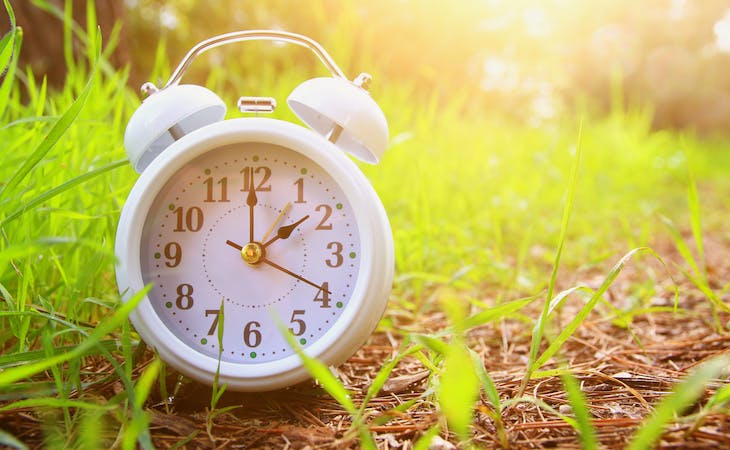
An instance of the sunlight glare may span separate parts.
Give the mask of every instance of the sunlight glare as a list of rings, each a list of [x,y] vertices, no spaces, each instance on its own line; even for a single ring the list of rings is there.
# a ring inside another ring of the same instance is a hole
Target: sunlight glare
[[[713,29],[715,36],[715,43],[718,50],[722,52],[730,53],[730,8],[725,13],[723,17],[719,21],[715,23]]]

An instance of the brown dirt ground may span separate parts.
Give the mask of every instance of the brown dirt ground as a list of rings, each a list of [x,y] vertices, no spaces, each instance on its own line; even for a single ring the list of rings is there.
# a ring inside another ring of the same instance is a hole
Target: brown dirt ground
[[[607,309],[599,307],[564,346],[561,354],[578,379],[587,399],[598,439],[605,448],[623,448],[656,403],[696,365],[730,349],[730,334],[716,332],[709,302],[674,268],[671,276],[649,256],[631,261],[605,297],[618,309],[634,301],[643,301],[646,306],[673,306],[673,278],[680,284],[679,313],[653,312],[636,316],[628,329],[617,326],[608,318]],[[347,432],[351,422],[346,412],[312,381],[283,390],[259,394],[226,393],[218,407],[234,406],[238,408],[217,416],[210,436],[205,427],[210,395],[208,387],[185,381],[179,387],[176,398],[166,407],[156,393],[148,403],[154,445],[163,448],[186,442],[181,448],[359,448],[357,436]],[[405,358],[397,367],[383,389],[367,409],[366,417],[379,449],[410,449],[424,431],[441,421],[441,430],[449,429],[429,399],[429,372],[416,358]],[[524,373],[532,325],[518,318],[474,328],[468,335],[470,346],[480,354],[504,401],[515,396]],[[503,419],[510,448],[580,448],[577,432],[557,416],[526,402],[504,411]],[[337,370],[358,405],[383,363],[397,353],[403,337],[394,331],[378,331],[362,349]],[[730,448],[730,421],[727,414],[714,413],[699,419],[695,416],[680,418],[666,430],[659,446],[663,448]],[[42,445],[42,418],[37,411],[29,409],[0,414],[1,427],[33,447]],[[711,284],[719,293],[730,279],[730,262],[724,256],[730,248],[730,237],[707,242],[707,266]],[[525,394],[535,396],[559,411],[570,414],[567,399],[559,377],[549,377],[531,381]],[[483,448],[500,447],[493,421],[485,413],[486,398],[477,407],[471,442]],[[435,330],[447,322],[438,310],[416,318],[389,311],[395,329]],[[606,267],[575,271],[559,282],[566,287],[582,283],[597,288],[612,262]],[[433,450],[455,448],[456,436],[442,430],[441,439],[432,443]],[[566,323],[582,303],[576,299],[568,301],[561,311],[560,321]],[[99,398],[109,398],[122,387],[113,383],[94,388]],[[669,263],[681,260],[668,244],[655,249]],[[711,384],[690,414],[709,398],[718,384]],[[529,317],[538,317],[541,306],[537,301],[524,313]],[[419,400],[403,413],[393,410],[409,400]],[[107,373],[112,369],[88,361],[97,373]],[[176,375],[167,376],[170,391],[174,390]],[[719,314],[720,323],[727,324],[730,314]],[[723,301],[730,302],[730,294],[724,292]],[[648,293],[639,289],[650,285]]]

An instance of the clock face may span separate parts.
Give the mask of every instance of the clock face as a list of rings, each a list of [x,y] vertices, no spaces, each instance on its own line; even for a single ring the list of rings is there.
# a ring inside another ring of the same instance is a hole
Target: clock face
[[[352,206],[339,185],[316,163],[299,153],[285,147],[262,143],[248,142],[215,148],[187,163],[164,184],[150,207],[142,231],[140,261],[144,284],[154,284],[148,296],[155,314],[186,345],[210,357],[240,364],[254,364],[282,359],[295,354],[283,333],[288,329],[303,349],[320,340],[339,319],[353,293],[361,261],[360,237]],[[222,347],[218,335],[222,328]]]

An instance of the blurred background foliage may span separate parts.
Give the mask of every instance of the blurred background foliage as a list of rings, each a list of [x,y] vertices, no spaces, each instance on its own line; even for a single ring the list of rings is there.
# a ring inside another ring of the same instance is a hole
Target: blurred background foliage
[[[351,78],[363,70],[373,74],[379,90],[392,83],[410,87],[409,101],[437,105],[459,97],[464,108],[507,117],[536,126],[571,112],[601,114],[638,108],[650,111],[656,128],[688,129],[703,134],[730,134],[730,2],[726,0],[371,0],[364,2],[345,0],[312,0],[304,1],[92,0],[101,28],[108,41],[117,23],[120,32],[113,61],[118,66],[131,65],[130,82],[135,88],[148,78],[161,83],[192,45],[210,36],[240,29],[275,28],[304,34],[322,43]],[[301,69],[303,77],[325,73],[316,60],[303,49],[256,43],[210,52],[185,81],[203,82],[211,65],[221,71],[237,95],[267,95],[250,75],[263,73],[275,77],[279,70]],[[10,0],[25,31],[23,57],[37,75],[47,75],[52,83],[61,84],[64,76],[63,29],[58,16],[69,10],[83,28],[89,3],[85,0]]]

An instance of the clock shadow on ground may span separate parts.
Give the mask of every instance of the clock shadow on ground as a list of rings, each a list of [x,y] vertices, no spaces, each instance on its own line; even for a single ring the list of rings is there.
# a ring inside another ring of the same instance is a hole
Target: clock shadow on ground
[[[316,448],[323,444],[341,438],[346,428],[339,430],[325,424],[319,418],[323,411],[334,413],[337,408],[327,393],[311,379],[290,387],[264,392],[239,392],[225,390],[214,410],[219,411],[229,408],[225,413],[215,417],[214,433],[216,442],[220,439],[255,447],[281,441],[282,434],[293,442]],[[167,368],[166,384],[168,396],[167,408],[158,386],[151,392],[148,402],[152,425],[166,430],[161,433],[172,439],[164,445],[194,436],[195,448],[204,448],[207,440],[202,435],[209,413],[213,391],[211,386],[200,383],[178,374],[171,368]],[[222,430],[225,437],[218,438]],[[300,448],[299,444],[294,444],[294,448]]]
[[[283,448],[359,448],[357,431],[351,429],[351,416],[329,394],[314,381],[309,380],[284,389],[254,393],[225,391],[211,415],[210,406],[213,395],[211,386],[193,381],[167,366],[165,388],[169,396],[175,395],[165,404],[159,385],[155,383],[146,404],[156,446],[162,448],[189,443],[191,448]],[[396,367],[379,393],[369,401],[366,416],[371,417],[371,431],[381,433],[396,433],[399,439],[411,440],[433,425],[438,416],[424,410],[411,418],[398,413],[389,413],[423,396],[428,384],[428,373],[417,359],[406,358]],[[359,406],[382,366],[382,361],[392,357],[397,347],[388,335],[376,332],[355,354],[336,369],[337,374],[355,404]],[[149,361],[155,356],[148,349],[142,361]],[[206,428],[207,423],[212,423],[210,434]],[[146,364],[138,364],[139,371]]]
[[[289,387],[271,391],[259,392],[239,392],[227,390],[216,405],[216,410],[232,406],[241,406],[241,411],[234,414],[238,415],[253,416],[267,411],[272,408],[282,408],[284,403],[296,403],[298,407],[309,404],[318,397],[325,397],[327,393],[310,380]],[[210,408],[211,399],[213,395],[212,387],[186,378],[178,382],[178,376],[175,374],[168,378],[168,392],[173,392],[176,384],[181,383],[177,388],[177,394],[171,397],[169,403],[175,410],[181,413],[193,413],[203,411]],[[162,398],[158,398],[161,403]]]

